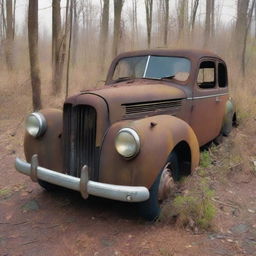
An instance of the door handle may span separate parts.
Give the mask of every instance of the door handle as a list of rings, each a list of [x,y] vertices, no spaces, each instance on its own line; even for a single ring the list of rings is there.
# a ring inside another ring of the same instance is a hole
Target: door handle
[[[217,102],[221,102],[221,99],[217,96],[215,100]]]

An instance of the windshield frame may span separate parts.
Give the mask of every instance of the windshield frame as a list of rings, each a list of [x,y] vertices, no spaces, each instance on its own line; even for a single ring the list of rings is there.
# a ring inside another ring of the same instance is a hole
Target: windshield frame
[[[108,76],[106,81],[106,85],[116,84],[120,83],[115,81],[118,79],[113,79],[114,74],[117,66],[119,62],[123,59],[137,57],[147,57],[147,59],[144,72],[142,77],[136,78],[131,77],[130,79],[124,80],[126,81],[138,79],[143,79],[155,81],[171,83],[174,83],[182,85],[187,85],[189,80],[190,80],[192,75],[193,69],[193,62],[190,58],[186,56],[175,55],[149,54],[140,54],[142,55],[137,55],[123,56],[114,60],[110,68]],[[190,64],[190,69],[189,74],[186,80],[182,81],[174,78],[157,78],[145,77],[148,67],[149,62],[151,57],[159,57],[180,58],[188,60]]]

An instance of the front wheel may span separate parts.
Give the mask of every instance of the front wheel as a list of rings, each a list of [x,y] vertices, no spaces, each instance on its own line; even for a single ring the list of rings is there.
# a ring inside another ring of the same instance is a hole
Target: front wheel
[[[167,163],[154,182],[149,191],[150,192],[150,196],[148,200],[139,204],[139,212],[141,216],[147,220],[152,221],[156,220],[159,217],[161,209],[160,204],[161,206],[161,202],[168,198],[169,195],[171,191],[174,187],[175,186],[175,182],[174,181],[178,180],[179,168],[179,164],[177,154],[173,151],[168,158]]]

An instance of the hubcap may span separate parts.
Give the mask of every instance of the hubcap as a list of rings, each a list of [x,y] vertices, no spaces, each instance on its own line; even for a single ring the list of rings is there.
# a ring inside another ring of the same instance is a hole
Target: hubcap
[[[163,171],[162,172],[160,179],[159,187],[158,192],[158,199],[159,201],[163,201],[163,200],[167,199],[170,194],[171,190],[174,189],[175,184],[171,173],[171,165],[169,161],[166,166],[165,166]]]

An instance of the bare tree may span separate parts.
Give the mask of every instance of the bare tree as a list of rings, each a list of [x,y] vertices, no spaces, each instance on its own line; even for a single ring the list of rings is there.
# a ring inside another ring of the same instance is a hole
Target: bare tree
[[[75,0],[71,0],[70,9],[70,18],[69,22],[70,28],[69,34],[68,51],[67,67],[66,78],[66,91],[65,95],[66,99],[68,97],[69,87],[69,82],[70,66],[71,48],[72,37],[73,23],[73,9]],[[68,16],[68,14],[66,12],[66,19]],[[66,21],[66,28],[67,26],[67,20]],[[67,6],[67,11],[68,9],[68,4]]]
[[[74,27],[72,34],[73,34],[72,47],[72,64],[75,65],[76,65],[77,55],[78,42],[79,24],[79,15],[78,11],[77,0],[73,1],[72,0],[73,10],[73,29]]]
[[[5,7],[4,0],[2,0],[0,1],[1,13],[1,31],[0,29],[1,33],[1,43],[6,37],[6,22],[5,11]]]
[[[56,94],[60,93],[61,87],[60,65],[60,61],[61,57],[60,58],[61,51],[60,53],[61,47],[61,21],[60,4],[60,0],[52,0],[52,55],[53,75],[53,93]]]
[[[238,0],[237,3],[237,18],[235,27],[234,36],[235,50],[236,56],[239,61],[241,60],[242,54],[241,48],[242,48],[246,30],[247,24],[247,14],[250,0]]]
[[[62,84],[64,65],[66,53],[66,47],[67,29],[62,29],[61,19],[61,15],[60,0],[52,0],[52,68],[53,66],[52,78],[53,94],[55,95],[59,94],[61,90]],[[68,5],[69,1],[68,0],[66,2],[67,8],[68,10]],[[67,21],[67,14],[66,16],[66,23]],[[67,26],[64,27],[67,28]]]
[[[108,40],[109,22],[109,0],[104,0],[104,2],[102,14],[100,32],[100,38],[99,42],[100,42],[99,48],[100,50],[100,63],[101,71],[103,71],[104,70],[106,53],[106,48]]]
[[[5,51],[6,63],[9,70],[12,70],[13,68],[13,49],[14,31],[14,25],[13,20],[14,22],[13,11],[13,4],[12,0],[6,0],[6,34],[5,47]]]
[[[151,38],[152,22],[153,6],[153,0],[145,0],[146,17],[147,33],[147,45],[149,49],[151,46]]]
[[[185,31],[187,26],[188,18],[188,1],[186,0],[180,0],[178,3],[178,40],[184,39]]]
[[[168,37],[168,33],[169,17],[169,0],[164,0],[164,45],[167,46]]]
[[[123,7],[124,0],[114,0],[114,32],[113,39],[112,54],[114,58],[117,55],[118,51],[118,43],[120,38],[121,18],[122,7]]]
[[[132,49],[134,49],[135,42],[137,42],[138,36],[138,31],[137,14],[137,2],[138,1],[134,0],[132,2]]]
[[[246,56],[246,50],[248,34],[250,29],[250,27],[252,20],[253,12],[255,5],[256,0],[252,0],[252,2],[251,6],[249,10],[247,22],[246,26],[246,30],[245,30],[243,43],[242,54],[241,64],[242,72],[243,76],[245,76],[246,70],[246,62],[245,64]]]
[[[29,0],[28,19],[28,41],[29,47],[30,67],[30,71],[32,90],[32,96],[33,108],[34,110],[38,110],[42,108],[41,101],[41,87],[40,72],[39,68],[38,49],[38,0]]]
[[[210,37],[212,37],[214,33],[214,0],[207,0],[206,3],[206,13],[205,22],[204,41],[204,47],[208,46],[209,41]]]
[[[196,16],[199,4],[199,0],[194,0],[193,4],[191,16],[190,27],[191,34],[193,35],[195,23]]]

